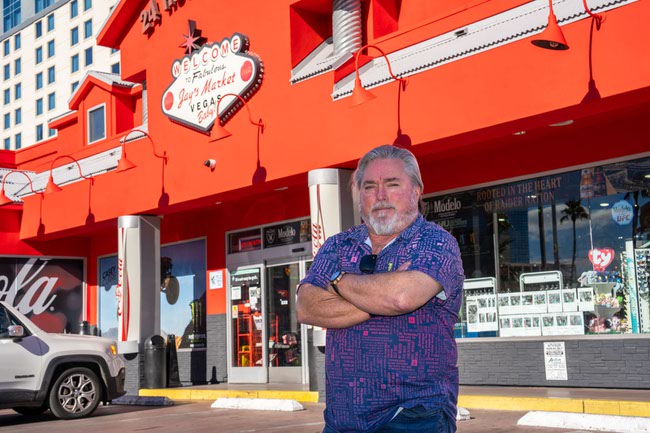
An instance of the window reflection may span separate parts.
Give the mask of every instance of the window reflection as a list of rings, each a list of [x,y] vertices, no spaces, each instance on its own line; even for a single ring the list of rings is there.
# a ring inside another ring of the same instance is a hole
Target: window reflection
[[[642,320],[649,316],[648,278],[644,271],[645,248],[649,247],[650,217],[650,177],[650,157],[551,175],[461,192],[427,199],[429,219],[436,222],[449,231],[459,242],[466,278],[496,277],[498,293],[518,293],[522,288],[521,275],[556,270],[561,276],[562,295],[570,299],[580,296],[579,288],[593,287],[593,304],[591,311],[587,311],[588,302],[576,303],[581,306],[585,333],[603,333],[650,332],[650,320]],[[555,326],[580,328],[572,302],[566,302],[567,311],[556,312],[557,317],[545,318]],[[456,336],[479,336],[498,335],[498,332],[466,332],[467,308],[464,304]],[[504,314],[501,324],[520,323]],[[540,284],[536,290],[544,291],[556,286]],[[511,302],[504,298],[501,302]]]

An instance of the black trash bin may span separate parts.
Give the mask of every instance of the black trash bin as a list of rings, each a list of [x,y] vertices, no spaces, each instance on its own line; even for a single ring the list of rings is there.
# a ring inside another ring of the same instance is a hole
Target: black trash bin
[[[167,384],[166,345],[165,340],[161,335],[154,335],[146,340],[144,350],[144,388],[152,389],[159,388],[165,388]]]

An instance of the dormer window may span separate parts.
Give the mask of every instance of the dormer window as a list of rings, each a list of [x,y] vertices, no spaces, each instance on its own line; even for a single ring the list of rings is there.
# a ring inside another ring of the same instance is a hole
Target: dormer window
[[[106,138],[106,125],[105,104],[103,104],[92,108],[88,110],[87,120],[88,124],[88,145],[95,142]]]

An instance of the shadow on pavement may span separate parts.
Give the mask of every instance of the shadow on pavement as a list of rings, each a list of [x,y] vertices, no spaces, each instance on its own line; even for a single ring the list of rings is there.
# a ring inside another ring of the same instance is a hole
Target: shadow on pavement
[[[41,423],[54,421],[63,422],[73,422],[77,420],[58,420],[49,410],[39,415],[31,416],[18,414],[12,410],[0,410],[0,427],[7,426],[12,426]],[[143,406],[121,405],[108,405],[104,406],[99,406],[93,415],[84,420],[100,417],[104,417],[112,415],[143,411],[147,411],[160,408],[156,406]]]

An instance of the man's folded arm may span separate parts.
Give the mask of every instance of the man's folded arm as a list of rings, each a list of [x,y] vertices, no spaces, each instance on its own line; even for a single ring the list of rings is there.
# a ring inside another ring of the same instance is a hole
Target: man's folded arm
[[[354,306],[358,309],[374,315],[394,316],[409,313],[419,308],[443,290],[442,285],[428,275],[423,272],[413,270],[407,271],[380,273],[369,275],[345,274],[337,286],[341,295]]]
[[[364,322],[369,319],[370,315],[356,307],[338,295],[311,284],[309,283],[304,283],[299,286],[296,306],[297,318],[300,323],[329,328],[346,328]]]

